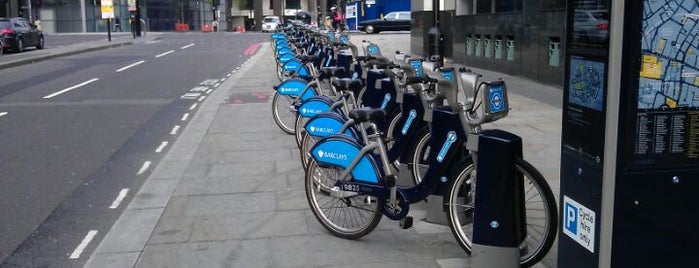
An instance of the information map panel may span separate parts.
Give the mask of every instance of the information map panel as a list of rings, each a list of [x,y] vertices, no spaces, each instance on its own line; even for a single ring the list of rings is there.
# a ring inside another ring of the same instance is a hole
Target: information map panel
[[[638,94],[638,108],[635,133],[636,139],[634,151],[637,166],[658,165],[687,165],[699,163],[699,1],[669,0],[665,1],[653,0],[643,0],[643,8],[641,42],[642,47]]]

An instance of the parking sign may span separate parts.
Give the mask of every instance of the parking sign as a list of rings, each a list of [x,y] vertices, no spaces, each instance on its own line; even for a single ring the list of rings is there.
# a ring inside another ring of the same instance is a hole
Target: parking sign
[[[563,233],[594,254],[596,217],[596,213],[575,201],[567,196],[564,196],[564,210],[562,214]]]

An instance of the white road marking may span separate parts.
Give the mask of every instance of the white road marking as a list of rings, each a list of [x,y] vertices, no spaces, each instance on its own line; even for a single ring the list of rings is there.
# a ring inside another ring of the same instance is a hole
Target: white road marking
[[[49,95],[42,97],[45,99],[49,99],[67,92],[78,88],[94,82],[99,80],[98,78],[94,78],[89,80],[71,87],[64,89]]]
[[[170,50],[170,51],[165,52],[155,56],[155,58],[159,58],[175,52],[174,50]]]
[[[179,98],[183,99],[196,99],[202,94],[200,93],[187,93],[185,94]]]
[[[146,172],[150,166],[151,165],[151,161],[145,161],[143,165],[139,171],[138,170],[137,175],[140,175]]]
[[[0,112],[0,117],[4,116],[8,114],[8,112]]]
[[[206,94],[210,94],[213,90],[214,89],[210,89],[206,91]]]
[[[190,106],[189,110],[194,110],[198,105],[198,103],[195,103],[191,106]]]
[[[78,259],[82,253],[98,232],[97,230],[90,230],[81,242],[68,258],[71,259]]]
[[[220,83],[216,83],[215,85],[214,83],[214,88],[216,88],[220,86]]]
[[[145,60],[141,60],[143,61],[139,61],[130,65],[124,67],[117,70],[115,71],[117,72],[121,72],[128,69],[144,63],[145,63]]]
[[[202,96],[197,100],[200,101],[201,101],[205,99],[206,97],[207,96]]]
[[[225,76],[229,77],[233,74],[228,74]]]
[[[180,127],[179,125],[175,125],[170,133],[172,135],[176,135]]]
[[[161,153],[164,149],[169,143],[168,141],[163,141],[160,145],[155,151],[155,153]]]
[[[111,209],[115,209],[119,207],[120,204],[124,199],[127,195],[129,191],[129,188],[123,188],[119,193],[117,197],[113,202],[109,208]]]
[[[190,114],[188,113],[186,113],[182,116],[181,121],[186,121],[189,117]]]
[[[195,45],[196,44],[191,43],[191,44],[181,47],[181,49],[186,49]]]

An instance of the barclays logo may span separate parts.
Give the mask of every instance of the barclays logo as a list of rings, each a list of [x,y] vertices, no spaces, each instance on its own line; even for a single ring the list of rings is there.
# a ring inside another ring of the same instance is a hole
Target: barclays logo
[[[301,110],[302,114],[311,114],[313,115],[318,114],[324,112],[321,110],[305,108],[302,108]]]
[[[347,155],[333,152],[325,152],[321,150],[319,150],[318,153],[319,157],[322,158],[329,158],[331,159],[344,161],[348,160],[348,156]]]
[[[324,128],[320,127],[310,126],[310,131],[313,133],[335,133],[335,130],[332,128]]]

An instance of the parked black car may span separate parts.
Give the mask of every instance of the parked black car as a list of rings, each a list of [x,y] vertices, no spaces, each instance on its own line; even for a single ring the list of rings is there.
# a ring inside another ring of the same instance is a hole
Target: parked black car
[[[44,49],[44,38],[43,33],[25,19],[21,17],[14,17],[12,18],[0,18],[0,36],[3,40],[3,50],[7,49],[11,49],[18,52],[23,52],[25,47],[35,47],[38,49]]]
[[[391,12],[385,15],[383,19],[378,19],[362,21],[358,24],[358,29],[367,33],[378,33],[381,31],[407,31],[411,30],[411,11],[398,11],[396,12]]]

